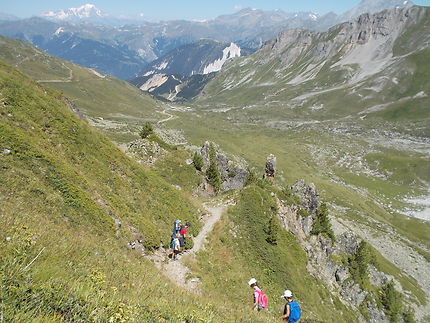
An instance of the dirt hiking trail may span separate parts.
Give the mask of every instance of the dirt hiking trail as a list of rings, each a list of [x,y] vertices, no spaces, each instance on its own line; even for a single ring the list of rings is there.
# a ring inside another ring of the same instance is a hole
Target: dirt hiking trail
[[[152,255],[147,258],[154,262],[157,267],[162,273],[179,287],[184,288],[189,291],[197,294],[201,294],[199,286],[200,280],[201,279],[192,277],[190,269],[183,263],[182,259],[185,257],[189,259],[190,257],[194,258],[197,252],[203,249],[207,238],[210,232],[213,230],[214,226],[220,219],[227,207],[226,205],[212,206],[205,204],[204,206],[207,212],[207,216],[203,220],[204,224],[198,235],[193,239],[194,243],[194,247],[182,255],[178,256],[178,261],[173,261],[167,258],[167,254],[171,251],[161,248]]]

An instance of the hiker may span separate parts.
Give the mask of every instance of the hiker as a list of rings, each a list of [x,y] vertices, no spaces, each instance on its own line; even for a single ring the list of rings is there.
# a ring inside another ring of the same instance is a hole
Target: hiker
[[[300,320],[301,315],[301,311],[300,307],[297,302],[293,300],[292,293],[290,290],[285,290],[281,298],[285,299],[287,302],[285,305],[283,315],[281,318],[283,320],[290,323],[297,322]]]
[[[187,236],[187,230],[191,225],[191,223],[187,221],[185,225],[181,225],[179,233],[180,235],[179,239],[181,250],[182,253],[184,250],[185,245]]]
[[[175,261],[177,260],[177,256],[180,252],[179,234],[175,236],[171,243],[171,246],[173,250],[172,256],[172,260]]]
[[[253,294],[254,300],[253,304],[251,308],[255,311],[260,311],[266,308],[268,304],[268,300],[266,295],[265,294],[259,287],[255,278],[251,278],[248,284],[252,289],[253,287],[254,292]]]

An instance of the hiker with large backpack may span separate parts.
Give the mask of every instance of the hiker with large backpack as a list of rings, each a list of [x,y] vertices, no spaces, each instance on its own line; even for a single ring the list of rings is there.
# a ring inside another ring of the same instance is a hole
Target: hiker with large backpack
[[[186,222],[186,224],[185,225],[181,225],[180,228],[179,234],[180,234],[179,240],[181,249],[181,252],[183,252],[185,247],[187,235],[187,231],[191,224],[190,222]]]
[[[266,295],[257,284],[257,280],[255,278],[251,278],[251,279],[248,283],[248,284],[254,291],[253,295],[254,299],[254,304],[253,302],[252,309],[255,311],[260,311],[265,309],[268,305],[268,300]]]
[[[181,219],[180,221],[179,219],[174,221],[174,225],[172,235],[174,237],[176,237],[177,233],[178,235],[180,230],[181,224]]]
[[[283,316],[280,318],[286,322],[292,323],[297,322],[299,322],[301,315],[301,311],[300,307],[297,302],[293,299],[292,292],[289,290],[285,290],[281,298],[285,299],[288,302],[285,304]]]

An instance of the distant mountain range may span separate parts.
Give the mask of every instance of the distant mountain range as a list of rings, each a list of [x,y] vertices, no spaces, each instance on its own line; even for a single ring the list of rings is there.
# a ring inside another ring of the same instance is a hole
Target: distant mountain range
[[[209,74],[220,71],[223,65],[230,59],[237,57],[249,55],[253,51],[249,49],[240,48],[236,43],[223,43],[212,40],[204,39],[191,44],[184,45],[177,48],[149,64],[138,74],[140,76],[130,81],[142,90],[147,91],[158,96],[162,96],[171,100],[178,100],[189,99],[195,96],[206,82],[214,76]]]
[[[33,18],[17,20],[12,17],[0,16],[0,34],[8,37],[21,39],[29,42],[50,53],[77,63],[123,79],[131,79],[142,74],[138,73],[149,63],[160,58],[181,46],[191,44],[202,39],[209,39],[228,44],[233,43],[242,48],[257,50],[267,41],[275,38],[280,31],[291,29],[325,30],[338,23],[365,12],[372,12],[393,7],[407,7],[413,4],[410,0],[364,0],[356,7],[342,15],[331,13],[321,16],[311,12],[287,13],[281,10],[266,11],[246,8],[230,15],[223,15],[211,20],[201,21],[186,21],[182,20],[161,22],[156,23],[144,21],[142,17],[116,17],[106,13],[91,4],[87,4],[81,7],[43,13],[42,18]],[[196,66],[191,69],[197,69],[200,63],[196,61]],[[207,54],[201,53],[200,57]]]

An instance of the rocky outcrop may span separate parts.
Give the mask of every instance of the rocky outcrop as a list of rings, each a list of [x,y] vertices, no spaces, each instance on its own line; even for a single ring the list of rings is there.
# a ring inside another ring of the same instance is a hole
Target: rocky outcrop
[[[266,162],[265,168],[265,172],[263,176],[264,178],[273,179],[274,179],[276,170],[276,157],[272,154],[267,157]]]
[[[342,301],[348,306],[352,307],[359,313],[358,308],[366,307],[370,318],[369,322],[386,322],[387,319],[384,312],[376,306],[376,302],[369,293],[361,288],[352,278],[348,266],[343,262],[346,258],[353,255],[357,252],[361,242],[360,238],[350,231],[346,231],[337,237],[335,242],[323,235],[311,235],[312,227],[317,215],[317,210],[320,205],[320,200],[319,195],[313,184],[307,185],[304,181],[300,180],[295,183],[291,188],[292,193],[296,195],[300,198],[300,205],[288,205],[287,202],[277,199],[278,209],[278,215],[281,221],[282,227],[295,235],[298,241],[306,252],[308,256],[308,260],[307,269],[309,273],[323,281],[332,293],[339,296]],[[373,266],[369,265],[369,277],[371,284],[380,287],[392,278],[379,271]],[[300,209],[308,210],[308,214],[304,216]]]
[[[203,159],[204,166],[201,170],[205,172],[209,166],[210,162],[210,149],[211,143],[214,147],[215,151],[215,161],[221,176],[222,181],[221,188],[223,191],[227,191],[235,189],[239,189],[243,188],[248,177],[249,173],[247,170],[247,163],[243,160],[237,157],[228,158],[226,153],[222,152],[218,146],[213,143],[206,141],[202,147],[200,153]]]
[[[305,209],[311,214],[314,215],[320,205],[320,200],[314,184],[312,183],[308,185],[302,180],[298,180],[291,188],[292,192],[300,197],[301,201],[301,206]]]
[[[161,157],[165,155],[167,151],[160,147],[159,143],[146,139],[138,139],[128,144],[127,150],[127,154],[133,157],[140,163],[148,165],[152,165]]]

